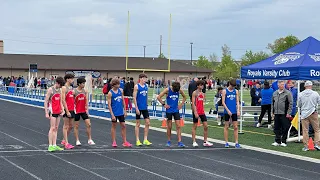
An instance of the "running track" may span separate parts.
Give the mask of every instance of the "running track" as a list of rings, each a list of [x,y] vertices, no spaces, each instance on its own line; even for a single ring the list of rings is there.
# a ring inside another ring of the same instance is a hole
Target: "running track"
[[[320,164],[313,163],[244,149],[224,149],[222,144],[214,144],[214,148],[204,148],[192,149],[190,138],[183,137],[183,141],[188,147],[179,150],[176,146],[170,149],[164,147],[166,140],[165,133],[151,130],[148,138],[153,142],[153,146],[149,147],[125,149],[121,148],[113,149],[110,145],[111,141],[110,132],[110,121],[92,118],[92,133],[96,146],[90,146],[86,144],[87,139],[85,134],[84,123],[81,123],[80,136],[83,146],[61,152],[47,153],[47,136],[49,125],[48,120],[44,118],[44,113],[43,109],[21,105],[0,100],[0,179],[67,179],[71,180],[90,179],[117,179],[121,180],[130,179],[150,179],[154,180],[161,179],[182,179],[187,180],[204,179],[229,179],[246,180],[250,179],[261,180],[284,179],[320,179]],[[129,142],[134,143],[134,126],[127,126],[127,134]],[[118,127],[117,141],[120,146],[121,138]],[[58,138],[60,143],[62,131],[60,126]],[[173,134],[173,144],[176,144],[176,136]],[[69,139],[74,143],[73,134]]]

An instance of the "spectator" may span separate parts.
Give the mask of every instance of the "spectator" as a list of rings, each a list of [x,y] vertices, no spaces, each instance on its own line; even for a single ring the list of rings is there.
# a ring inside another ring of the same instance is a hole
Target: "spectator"
[[[207,85],[206,77],[205,76],[201,79],[203,80],[205,84],[204,83],[204,88],[202,90],[203,93],[206,93]],[[192,92],[191,95],[192,97]],[[195,88],[195,90],[196,90],[196,89]]]
[[[188,87],[188,92],[190,99],[190,103],[192,98],[192,94],[196,89],[197,91],[197,87],[196,83],[198,80],[198,79],[196,76],[191,82]]]
[[[311,81],[307,81],[304,85],[306,89],[302,92],[300,97],[299,95],[298,106],[301,110],[301,120],[303,132],[303,140],[304,146],[303,151],[308,151],[309,128],[310,123],[314,131],[314,136],[315,148],[320,151],[320,136],[319,125],[317,108],[320,103],[320,97],[318,93],[312,90],[312,85],[313,85]]]
[[[287,146],[286,142],[289,126],[290,128],[290,122],[288,118],[292,117],[291,116],[293,100],[292,102],[292,96],[291,92],[286,89],[285,90],[285,85],[284,81],[278,81],[278,90],[273,93],[271,108],[273,116],[274,116],[274,124],[275,142],[271,145],[276,146],[281,146],[285,147]]]
[[[250,92],[251,100],[251,106],[261,106],[261,87],[259,82],[256,82],[255,87],[251,88]],[[257,113],[254,113],[255,117],[254,116],[255,123],[256,121],[258,125],[258,123],[257,121],[258,121]]]
[[[257,127],[260,127],[261,125],[262,119],[267,111],[268,115],[268,128],[271,128],[271,104],[272,100],[273,90],[270,86],[269,82],[265,81],[264,84],[264,89],[261,90],[261,113],[259,117],[259,121],[257,125]]]

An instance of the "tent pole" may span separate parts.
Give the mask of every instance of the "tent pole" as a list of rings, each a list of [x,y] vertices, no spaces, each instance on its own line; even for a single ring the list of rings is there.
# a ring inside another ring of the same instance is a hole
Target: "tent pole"
[[[242,132],[243,126],[243,109],[242,105],[243,101],[243,88],[244,82],[242,78],[241,77],[240,91],[241,95],[240,93],[241,98],[240,103],[240,129],[238,133],[240,134],[244,134],[243,130]]]
[[[300,108],[298,108],[298,142],[302,141],[301,140],[301,133],[300,122],[301,124],[300,115]],[[301,83],[299,79],[298,82],[298,86],[297,90],[298,88],[297,99],[299,99],[300,91],[300,83]]]

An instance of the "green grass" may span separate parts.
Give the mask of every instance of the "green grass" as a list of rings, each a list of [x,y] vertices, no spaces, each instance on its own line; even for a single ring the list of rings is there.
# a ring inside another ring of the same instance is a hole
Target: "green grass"
[[[288,147],[275,147],[270,145],[274,142],[274,135],[272,130],[264,128],[259,128],[244,126],[244,134],[239,134],[239,143],[241,144],[273,150],[283,152],[304,156],[314,158],[320,159],[320,151],[312,151],[304,152],[302,151],[303,145],[302,143],[288,143]],[[208,137],[220,140],[224,140],[223,131],[223,126],[217,126],[217,123],[213,121],[208,121],[209,128],[208,133]],[[183,133],[191,134],[192,126],[191,124],[186,124],[182,129]],[[159,128],[161,127],[161,121],[155,120],[151,120],[151,126]],[[234,142],[233,131],[232,127],[229,130],[229,142]],[[203,126],[197,128],[197,135],[203,136]],[[189,142],[183,141],[186,143],[190,144],[193,142]],[[175,130],[175,126],[173,124],[173,130]],[[142,125],[145,121],[141,121]],[[162,135],[165,137],[165,134]]]

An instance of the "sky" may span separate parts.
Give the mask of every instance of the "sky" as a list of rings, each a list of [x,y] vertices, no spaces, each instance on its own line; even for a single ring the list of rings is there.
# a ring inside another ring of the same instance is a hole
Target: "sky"
[[[267,45],[276,39],[291,34],[302,40],[310,36],[320,39],[320,18],[316,18],[320,8],[320,1],[315,0],[199,0],[70,0],[0,0],[1,7],[0,16],[0,39],[4,40],[4,53],[35,54],[88,55],[101,56],[125,56],[144,57],[144,48],[147,57],[157,57],[160,52],[160,35],[162,35],[162,51],[167,58],[191,60],[191,46],[189,42],[193,42],[192,51],[192,59],[197,59],[200,55],[208,56],[214,54],[221,56],[221,47],[225,44],[229,46],[233,57],[238,61],[247,50],[268,52]],[[129,28],[128,29],[128,10],[130,14]],[[128,46],[126,45],[127,31],[128,33]],[[170,26],[170,13],[171,15],[171,29]]]

